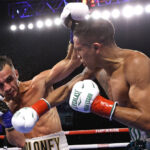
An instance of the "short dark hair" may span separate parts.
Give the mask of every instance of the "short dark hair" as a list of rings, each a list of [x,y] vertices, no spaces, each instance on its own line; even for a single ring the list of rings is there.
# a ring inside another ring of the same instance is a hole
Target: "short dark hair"
[[[10,66],[10,67],[14,67],[14,66],[11,59],[8,57],[4,55],[5,56],[0,56],[0,72],[6,64]]]
[[[105,45],[107,45],[111,44],[115,42],[114,39],[114,35],[115,31],[113,26],[111,22],[107,20],[101,19],[96,20],[92,19],[88,19],[90,20],[85,20],[80,22],[76,24],[74,31],[74,35],[78,37],[81,43],[81,44],[85,42],[89,44],[91,44],[95,42],[100,42]]]

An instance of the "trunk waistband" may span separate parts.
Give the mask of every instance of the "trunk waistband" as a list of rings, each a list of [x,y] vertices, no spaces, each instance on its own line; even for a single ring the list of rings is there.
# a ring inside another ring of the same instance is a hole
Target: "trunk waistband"
[[[66,137],[63,131],[60,131],[62,132],[58,132],[53,134],[48,135],[35,138],[30,139],[26,139],[26,145],[24,150],[67,150],[69,149],[68,146],[67,142]]]

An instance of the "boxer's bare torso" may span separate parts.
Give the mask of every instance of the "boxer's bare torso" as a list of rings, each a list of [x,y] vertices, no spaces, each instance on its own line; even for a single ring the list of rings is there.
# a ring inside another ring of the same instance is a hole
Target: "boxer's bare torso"
[[[116,67],[117,69],[113,72],[109,74],[103,69],[99,69],[101,70],[96,71],[95,76],[98,81],[102,87],[109,98],[110,99],[114,101],[118,101],[120,105],[129,105],[130,101],[129,97],[128,96],[129,89],[129,85],[128,85],[124,75],[124,68],[125,60],[126,58],[122,59],[121,59],[119,63],[118,63]]]
[[[18,100],[16,101],[9,101],[8,104],[10,108],[13,112],[15,112],[21,108],[30,106],[35,103],[35,102],[41,98],[46,96],[48,92],[50,92],[54,89],[53,88],[52,86],[48,88],[49,91],[46,91],[45,85],[44,82],[40,81],[41,80],[36,80],[36,82],[33,80],[29,80],[31,81],[21,82],[20,81],[19,88],[19,92],[20,96]],[[56,107],[54,107],[42,116],[40,118],[31,132],[25,134],[26,139],[27,138],[30,138],[42,136],[57,132],[61,131],[62,129],[60,119]]]
[[[107,73],[105,69],[101,69],[95,72],[95,76],[99,83],[107,94],[108,98],[114,101],[117,101],[119,106],[124,107],[137,109],[137,108],[141,111],[145,112],[145,116],[150,115],[146,112],[149,107],[148,98],[146,98],[144,94],[143,97],[139,102],[139,98],[136,99],[136,93],[135,93],[134,89],[139,88],[148,89],[145,91],[150,91],[150,83],[147,77],[148,73],[150,73],[150,62],[148,57],[142,53],[136,51],[128,50],[123,50],[121,56],[115,69],[111,72]],[[148,131],[144,132],[140,130],[141,137],[139,138],[146,140],[144,139],[150,138],[150,132]],[[141,63],[141,59],[143,59],[143,67],[136,68],[140,72],[139,74],[134,72],[136,66],[136,64]],[[133,76],[135,76],[135,83],[132,85],[131,81],[133,80]],[[128,125],[131,123],[127,122],[127,124],[123,121],[124,124]],[[148,67],[144,65],[145,63],[149,65],[149,69]],[[131,117],[130,116],[127,112],[127,117]],[[132,119],[133,122],[136,122],[136,120]],[[147,67],[145,71],[144,67]],[[146,80],[146,81],[143,80],[147,79]],[[132,123],[131,126],[132,128]]]
[[[133,65],[135,64],[137,60],[142,58],[139,57],[143,57],[142,59],[148,59],[145,61],[150,64],[149,58],[141,53],[136,51],[128,50],[124,50],[120,53],[122,53],[121,59],[120,57],[117,65],[116,63],[116,68],[112,69],[112,72],[106,73],[108,72],[103,69],[101,69],[95,72],[95,76],[98,81],[102,87],[105,91],[107,95],[111,100],[116,101],[118,102],[120,106],[132,107],[133,109],[135,106],[135,105],[131,100],[129,96],[130,96],[130,85],[128,82],[129,77],[130,79],[130,74],[134,74],[134,71],[132,71],[132,67],[137,67]],[[150,71],[150,66],[149,69]],[[137,69],[139,69],[138,67]],[[110,69],[111,71],[111,68]]]

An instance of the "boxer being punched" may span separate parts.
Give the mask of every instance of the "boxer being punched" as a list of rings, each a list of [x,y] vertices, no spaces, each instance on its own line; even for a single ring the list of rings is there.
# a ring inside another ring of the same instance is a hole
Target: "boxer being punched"
[[[76,51],[73,51],[73,43],[72,45],[73,40],[71,38],[70,42],[68,49],[68,53],[65,59],[56,64],[52,69],[44,71],[39,74],[32,79],[28,81],[22,82],[18,80],[19,76],[18,72],[14,67],[12,61],[8,58],[4,56],[0,56],[0,94],[5,97],[4,101],[8,104],[6,105],[2,100],[0,104],[2,106],[0,110],[1,111],[0,115],[2,119],[2,123],[5,127],[8,140],[10,143],[19,147],[24,147],[28,149],[43,149],[43,147],[46,149],[51,149],[51,147],[62,150],[67,150],[68,148],[67,142],[63,132],[58,114],[56,107],[54,107],[49,110],[51,106],[46,103],[46,100],[42,99],[38,101],[41,97],[46,97],[48,94],[51,97],[57,98],[57,102],[60,103],[63,101],[67,94],[63,95],[62,90],[57,94],[52,92],[52,85],[68,76],[71,72],[81,64],[77,55]],[[80,2],[76,8],[81,8],[79,9],[73,9],[72,4],[67,7],[67,16],[64,10],[61,15],[65,22],[65,18],[72,16],[77,20],[83,17],[85,13],[84,11],[88,12],[87,6]],[[25,111],[21,111],[21,114],[24,113],[28,116],[26,117],[28,118],[22,117],[16,113],[18,118],[11,121],[12,116],[11,112],[14,113],[22,107],[26,107]],[[35,103],[38,100],[37,104],[32,106],[36,111],[32,111],[31,106],[29,110],[28,107]],[[12,121],[14,125],[18,131],[13,130]],[[24,126],[24,128],[19,128],[19,126]],[[26,146],[24,145],[26,140]],[[36,126],[33,128],[34,124]],[[58,98],[61,97],[61,100]],[[23,132],[24,134],[19,133]],[[46,111],[44,115],[43,113]]]
[[[13,65],[11,59],[5,56],[0,56],[0,94],[4,97],[4,101],[0,101],[0,110],[1,122],[5,128],[8,141],[12,144],[19,147],[25,147],[25,140],[27,143],[28,149],[32,148],[32,150],[36,149],[37,146],[41,148],[41,145],[31,145],[38,141],[42,141],[43,138],[43,143],[46,142],[45,148],[50,149],[50,146],[56,149],[68,150],[66,138],[62,131],[60,119],[56,108],[54,107],[40,118],[35,126],[31,132],[24,134],[20,133],[13,129],[11,122],[11,118],[12,116],[11,112],[14,113],[20,108],[29,106],[35,103],[39,99],[48,95],[53,89],[52,85],[57,82],[69,75],[72,71],[80,65],[80,61],[78,59],[75,51],[73,51],[73,45],[69,44],[67,57],[55,65],[52,69],[44,71],[37,75],[32,79],[28,81],[22,82],[18,80],[19,76],[18,72]],[[30,116],[28,120],[30,123]],[[19,123],[23,123],[21,122],[18,120]],[[36,139],[34,138],[39,137]]]

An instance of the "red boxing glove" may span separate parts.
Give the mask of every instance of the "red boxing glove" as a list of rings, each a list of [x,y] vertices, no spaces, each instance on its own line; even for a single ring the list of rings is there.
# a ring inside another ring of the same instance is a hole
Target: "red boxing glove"
[[[114,102],[107,99],[99,95],[98,95],[93,102],[91,106],[91,111],[96,114],[103,117],[108,118],[111,120],[112,120],[112,116],[114,112],[117,102]]]

